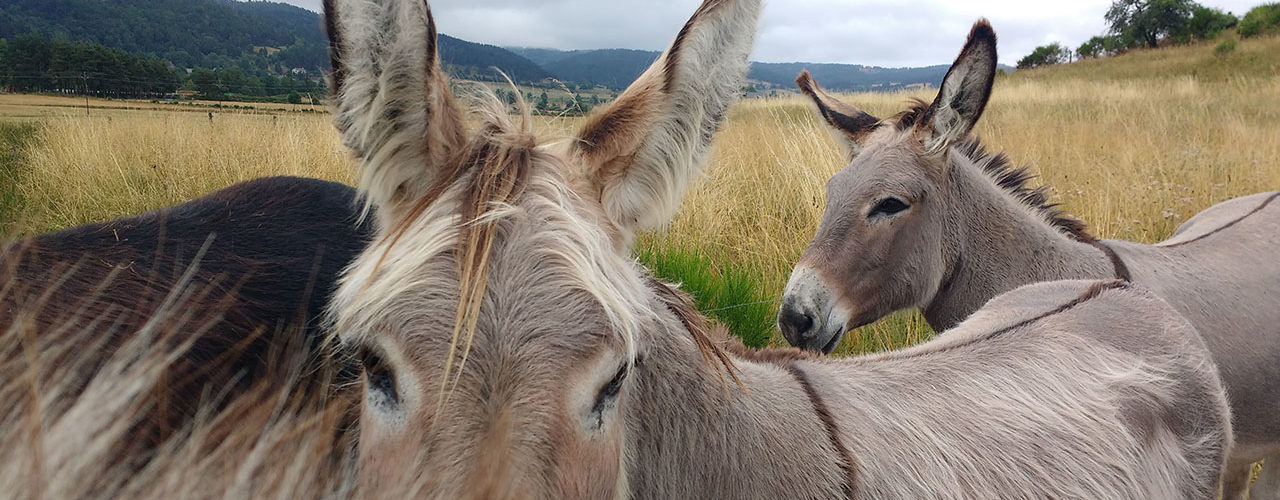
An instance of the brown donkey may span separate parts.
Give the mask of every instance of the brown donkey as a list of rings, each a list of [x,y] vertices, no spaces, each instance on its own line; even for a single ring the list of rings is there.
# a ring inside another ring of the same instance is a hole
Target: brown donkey
[[[819,230],[792,273],[779,314],[779,325],[791,345],[829,352],[845,331],[871,322],[895,310],[918,306],[937,331],[952,327],[997,295],[1029,283],[1049,280],[1118,277],[1149,288],[1186,316],[1203,336],[1220,369],[1232,403],[1236,437],[1225,489],[1229,499],[1246,494],[1251,462],[1268,457],[1280,458],[1280,241],[1280,193],[1264,193],[1219,203],[1186,222],[1170,240],[1154,245],[1097,239],[1087,233],[1082,223],[1047,205],[1044,190],[1026,188],[1027,169],[1012,167],[1004,155],[987,153],[969,133],[989,100],[995,71],[995,37],[986,21],[978,22],[932,104],[918,103],[908,111],[882,121],[824,93],[806,72],[796,82],[816,103],[821,116],[846,137],[854,152],[852,162],[829,181],[827,206]],[[1254,490],[1273,498],[1280,493],[1280,468],[1267,467]]]
[[[419,0],[327,0],[326,11],[333,50],[336,126],[364,165],[363,186],[378,209],[379,236],[346,273],[332,305],[338,332],[363,365],[358,468],[361,492],[367,496],[445,498],[1212,498],[1229,438],[1229,413],[1214,367],[1194,330],[1157,298],[1118,281],[1040,284],[1005,297],[946,337],[908,351],[848,360],[806,360],[800,351],[727,353],[678,291],[652,279],[627,253],[634,233],[670,218],[744,80],[760,0],[705,0],[659,60],[614,103],[589,119],[573,140],[543,147],[491,97],[481,97],[477,132],[469,131],[438,63],[431,11]]]

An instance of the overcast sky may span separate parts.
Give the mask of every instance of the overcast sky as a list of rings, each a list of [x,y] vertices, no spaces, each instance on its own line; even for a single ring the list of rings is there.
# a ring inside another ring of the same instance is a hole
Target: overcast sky
[[[884,0],[767,0],[753,60],[768,62],[831,62],[893,67],[949,64],[957,54],[972,23],[985,15],[998,33],[1000,62],[1011,66],[1037,46],[1059,41],[1072,48],[1107,29],[1103,17],[1112,0],[1045,1],[1041,0],[934,0],[916,1]],[[503,46],[521,46],[566,49],[623,48],[662,50],[701,0],[430,0],[439,31],[467,40]],[[1200,3],[1240,15],[1265,0],[1204,0]],[[322,0],[280,0],[319,12]]]

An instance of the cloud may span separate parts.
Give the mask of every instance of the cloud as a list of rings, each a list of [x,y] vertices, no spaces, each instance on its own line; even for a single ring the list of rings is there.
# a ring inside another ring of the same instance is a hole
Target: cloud
[[[1032,0],[972,0],[965,2],[934,0],[907,2],[884,0],[767,0],[753,59],[768,62],[836,62],[895,67],[949,64],[958,52],[973,22],[984,16],[991,21],[999,37],[1000,62],[1011,65],[1037,46],[1059,41],[1072,48],[1107,29],[1103,17],[1111,0],[1077,0],[1073,2],[1048,2]],[[693,0],[431,0],[431,5],[441,32],[468,40],[503,46],[546,47],[564,49],[621,48],[662,50],[700,2]],[[1211,0],[1202,3],[1241,15],[1259,0]],[[293,4],[319,11],[321,0],[285,0]]]

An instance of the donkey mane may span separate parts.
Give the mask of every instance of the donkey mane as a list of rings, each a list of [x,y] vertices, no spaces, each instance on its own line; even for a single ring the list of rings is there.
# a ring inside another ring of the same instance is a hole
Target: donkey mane
[[[1061,204],[1048,202],[1048,186],[1030,187],[1029,182],[1037,176],[1031,172],[1029,165],[1015,166],[1005,153],[990,153],[983,145],[979,137],[972,135],[954,146],[968,158],[1002,189],[1041,215],[1048,224],[1074,240],[1087,243],[1095,242],[1097,238],[1089,232],[1086,223],[1062,210]],[[902,131],[927,124],[930,119],[931,104],[917,98],[912,98],[908,109],[894,116],[887,121],[895,124],[897,130]]]
[[[1001,188],[1043,216],[1044,220],[1050,225],[1072,239],[1091,244],[1097,238],[1089,232],[1086,224],[1061,208],[1061,204],[1048,201],[1048,184],[1032,188],[1027,184],[1037,176],[1031,172],[1029,165],[1014,166],[1006,154],[988,152],[978,137],[972,136],[955,146]]]

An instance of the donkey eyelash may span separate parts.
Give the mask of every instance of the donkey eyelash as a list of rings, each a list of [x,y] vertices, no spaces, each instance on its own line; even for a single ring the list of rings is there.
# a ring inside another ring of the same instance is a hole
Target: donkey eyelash
[[[898,214],[910,208],[910,204],[897,197],[887,197],[877,201],[868,214],[868,218],[880,216],[889,216]]]

